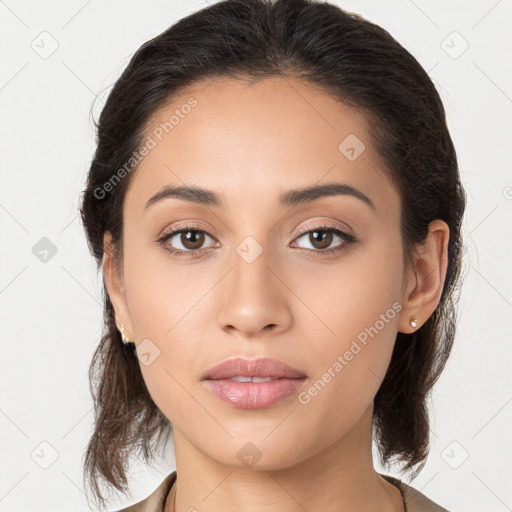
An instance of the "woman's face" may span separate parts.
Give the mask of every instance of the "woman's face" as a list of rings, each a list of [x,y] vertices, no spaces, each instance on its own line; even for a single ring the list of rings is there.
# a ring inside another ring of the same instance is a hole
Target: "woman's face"
[[[145,133],[146,151],[124,200],[124,238],[123,301],[115,300],[116,316],[138,345],[139,363],[151,397],[182,438],[208,457],[231,466],[247,466],[244,454],[256,456],[260,467],[278,469],[296,464],[347,438],[370,420],[373,400],[390,361],[404,297],[402,247],[400,231],[400,199],[369,139],[367,119],[309,84],[295,79],[272,78],[250,85],[232,80],[198,84],[160,109]],[[306,379],[271,383],[206,382],[203,377],[214,365],[235,357],[276,359],[299,371]],[[194,187],[209,191],[179,197],[170,195],[149,201],[165,187]],[[304,188],[339,185],[338,194],[300,193]],[[157,243],[170,230],[185,230]],[[285,395],[273,396],[281,388]]]

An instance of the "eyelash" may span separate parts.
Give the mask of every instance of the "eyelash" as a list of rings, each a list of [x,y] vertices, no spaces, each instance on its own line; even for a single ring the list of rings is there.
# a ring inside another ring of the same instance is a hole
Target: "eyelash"
[[[303,249],[309,252],[313,252],[315,256],[319,256],[337,253],[358,240],[355,237],[346,233],[337,227],[325,225],[313,228],[309,227],[305,228],[299,232],[295,239],[300,238],[305,234],[316,231],[329,232],[334,233],[344,240],[344,243],[336,248],[326,249]],[[157,243],[162,246],[165,251],[176,257],[192,257],[203,249],[192,250],[186,251],[171,249],[166,242],[177,234],[191,231],[192,232],[204,233],[212,238],[207,232],[193,225],[182,225],[167,233],[157,240]]]

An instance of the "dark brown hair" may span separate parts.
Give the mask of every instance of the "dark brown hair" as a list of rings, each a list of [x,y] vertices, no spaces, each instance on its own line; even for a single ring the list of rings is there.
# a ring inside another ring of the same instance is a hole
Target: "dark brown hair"
[[[461,268],[461,226],[466,200],[460,181],[455,150],[447,127],[444,108],[432,81],[416,59],[383,28],[331,4],[309,0],[228,0],[211,5],[182,19],[138,49],[110,93],[96,125],[97,146],[88,175],[80,211],[90,250],[101,269],[104,232],[112,233],[116,265],[122,269],[123,200],[137,166],[107,192],[104,186],[140,147],[145,127],[157,110],[195,82],[222,77],[256,80],[273,76],[286,76],[303,79],[320,87],[339,100],[364,112],[371,124],[370,137],[386,165],[401,198],[401,227],[405,262],[410,266],[416,245],[424,241],[431,221],[441,218],[450,228],[448,269],[439,305],[429,319],[413,334],[398,333],[389,369],[374,399],[374,434],[382,462],[387,466],[393,460],[403,463],[403,470],[417,474],[425,463],[429,448],[429,420],[427,399],[449,356],[454,340]],[[126,493],[128,459],[139,449],[148,463],[158,444],[173,428],[151,399],[133,349],[125,349],[116,326],[113,307],[103,284],[105,331],[90,365],[90,383],[95,405],[95,426],[85,454],[84,479],[103,506],[105,500],[98,485],[100,480]]]

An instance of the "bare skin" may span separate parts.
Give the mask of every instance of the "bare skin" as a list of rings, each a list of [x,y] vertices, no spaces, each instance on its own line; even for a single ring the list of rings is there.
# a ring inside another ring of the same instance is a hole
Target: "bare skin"
[[[145,133],[149,134],[192,96],[199,102],[143,159],[128,190],[124,205],[124,268],[116,269],[111,255],[109,232],[105,236],[104,275],[119,327],[122,323],[137,346],[148,337],[161,353],[150,365],[140,367],[153,400],[173,425],[177,473],[176,512],[186,512],[191,506],[202,512],[258,511],[303,512],[365,511],[396,512],[403,510],[402,494],[374,470],[371,449],[371,426],[373,399],[387,370],[397,332],[411,333],[410,317],[417,316],[419,329],[439,304],[447,267],[448,226],[438,219],[430,224],[427,243],[418,247],[413,268],[404,268],[400,228],[400,198],[368,136],[368,123],[363,114],[342,104],[318,88],[297,79],[272,78],[249,85],[231,79],[196,85],[159,110]],[[309,379],[300,391],[307,392],[368,327],[384,324],[321,390],[301,403],[296,392],[268,409],[242,410],[220,400],[202,385],[202,374],[217,363],[236,356],[276,358],[304,372]],[[288,190],[329,183],[348,184],[368,196],[375,208],[353,195],[325,195],[305,204],[281,207],[277,198]],[[195,185],[219,193],[225,207],[208,206],[168,197],[145,209],[146,202],[165,185]],[[183,222],[204,233],[203,243],[189,243],[185,232],[165,241],[167,247],[189,253],[199,246],[194,256],[175,257],[154,241]],[[365,150],[351,162],[337,147],[351,133],[365,144]],[[349,233],[357,239],[352,244],[329,230],[324,245],[310,235],[326,225]],[[262,455],[251,468],[237,454],[250,442]],[[247,237],[252,237],[248,251],[263,250],[250,264],[236,250]],[[331,254],[313,253],[326,248],[341,249]],[[385,314],[386,322],[375,323]]]

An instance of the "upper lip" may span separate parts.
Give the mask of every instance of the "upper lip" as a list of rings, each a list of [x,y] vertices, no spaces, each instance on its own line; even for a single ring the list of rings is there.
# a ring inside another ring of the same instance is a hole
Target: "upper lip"
[[[203,380],[215,380],[235,377],[236,376],[260,377],[283,378],[303,378],[307,376],[304,373],[278,360],[269,358],[247,359],[238,357],[226,360],[208,370],[203,376]]]

